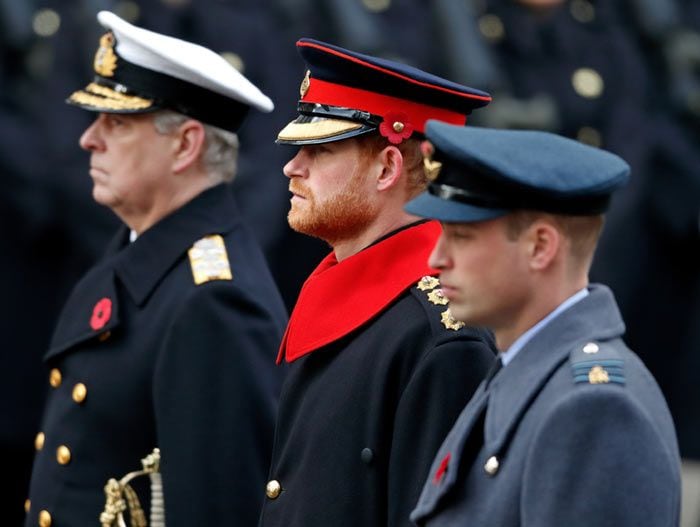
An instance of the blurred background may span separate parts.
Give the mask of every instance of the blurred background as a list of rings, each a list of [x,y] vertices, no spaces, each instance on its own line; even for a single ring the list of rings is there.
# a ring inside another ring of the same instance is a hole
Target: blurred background
[[[240,133],[242,146],[239,175],[233,186],[240,205],[263,245],[288,306],[292,307],[301,283],[328,249],[322,243],[291,232],[285,223],[289,197],[282,167],[294,152],[273,143],[277,131],[293,117],[304,67],[293,46],[298,37],[309,36],[363,52],[395,59],[493,94],[495,102],[469,119],[472,125],[550,130],[620,154],[633,166],[632,182],[614,201],[591,277],[613,287],[628,326],[626,341],[645,361],[664,390],[676,423],[684,464],[684,526],[700,527],[700,195],[700,3],[696,0],[256,0],[0,0],[0,227],[5,256],[0,259],[0,332],[5,396],[0,397],[0,443],[3,455],[3,474],[11,489],[0,496],[3,526],[22,525],[28,478],[48,376],[40,362],[61,306],[74,283],[99,255],[117,225],[117,218],[92,202],[87,154],[78,148],[78,137],[94,116],[64,104],[65,97],[91,80],[93,58],[101,32],[94,15],[105,8],[145,28],[197,42],[221,53],[274,100],[277,110],[270,115],[252,114]]]

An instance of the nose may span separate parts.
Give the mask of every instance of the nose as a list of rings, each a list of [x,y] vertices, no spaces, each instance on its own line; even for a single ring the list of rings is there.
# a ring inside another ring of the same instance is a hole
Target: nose
[[[104,116],[101,113],[85,131],[84,131],[79,140],[80,147],[88,151],[97,151],[104,150],[104,143],[100,136],[99,129]]]
[[[307,155],[303,146],[292,159],[287,162],[283,168],[284,175],[289,178],[299,177],[303,177],[308,174],[306,161]]]
[[[446,248],[445,235],[443,231],[440,236],[428,259],[428,265],[434,269],[443,270],[449,267],[450,262]]]

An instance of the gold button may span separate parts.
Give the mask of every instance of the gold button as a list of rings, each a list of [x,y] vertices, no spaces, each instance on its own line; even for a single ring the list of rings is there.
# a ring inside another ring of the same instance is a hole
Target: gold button
[[[59,369],[55,368],[53,368],[50,372],[50,378],[49,380],[50,384],[53,388],[57,388],[61,385],[62,379],[62,375]]]
[[[50,514],[47,510],[43,510],[39,512],[38,523],[40,527],[50,527],[52,523],[52,519]]]
[[[77,383],[74,387],[72,393],[72,397],[75,402],[79,404],[83,402],[86,398],[87,394],[87,389],[84,383]]]
[[[29,513],[31,506],[31,501],[28,499],[26,499],[24,505],[24,507],[25,513]]]
[[[392,127],[395,132],[400,133],[404,130],[404,124],[401,122],[397,121],[393,123]]]
[[[488,40],[495,43],[503,39],[505,35],[505,29],[502,21],[498,16],[491,14],[487,14],[479,18],[478,23],[479,29],[483,36]]]
[[[572,16],[575,20],[581,23],[589,23],[594,21],[596,15],[595,8],[591,2],[587,0],[573,0],[570,4],[569,8]]]
[[[280,494],[282,489],[280,483],[276,480],[272,480],[267,483],[266,488],[266,494],[269,499],[276,499]]]
[[[495,475],[498,471],[500,464],[496,456],[491,456],[487,461],[484,466],[484,470],[491,476]]]
[[[62,445],[57,448],[56,457],[59,464],[63,465],[67,465],[71,460],[71,453],[68,447],[64,445]]]
[[[239,72],[243,73],[245,69],[245,65],[244,61],[241,56],[233,52],[229,51],[221,52],[222,57],[232,66]]]
[[[574,89],[579,96],[586,98],[592,99],[600,97],[604,89],[604,82],[600,74],[595,70],[591,68],[579,68],[574,73],[571,80]]]
[[[36,434],[34,445],[36,450],[39,451],[43,448],[45,440],[45,435],[42,431]]]
[[[599,351],[599,347],[596,343],[590,342],[583,347],[582,351],[587,354],[594,354],[598,352]]]
[[[105,331],[98,336],[98,340],[101,342],[103,342],[105,341],[111,336],[111,332],[109,331]]]
[[[375,13],[379,13],[385,11],[389,8],[391,4],[391,0],[362,0],[364,7],[369,11]]]

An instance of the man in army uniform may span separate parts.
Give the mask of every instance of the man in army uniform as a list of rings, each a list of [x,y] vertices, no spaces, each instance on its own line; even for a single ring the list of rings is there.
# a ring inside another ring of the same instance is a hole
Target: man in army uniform
[[[456,319],[493,328],[502,368],[484,381],[462,413],[437,454],[412,519],[420,525],[577,526],[677,526],[680,503],[679,453],[671,416],[659,388],[641,361],[621,340],[625,327],[609,288],[588,282],[588,273],[611,193],[626,182],[630,168],[619,156],[550,133],[457,127],[429,121],[426,136],[436,150],[430,163],[441,164],[438,175],[427,191],[407,205],[408,212],[442,221],[444,230],[429,260],[439,270],[444,292]]]
[[[45,359],[50,371],[50,390],[42,426],[38,434],[26,526],[96,526],[105,502],[104,487],[108,480],[138,469],[140,459],[159,447],[166,521],[169,526],[214,525],[229,522],[249,526],[257,520],[269,456],[280,377],[272,362],[286,321],[285,309],[260,250],[241,221],[227,183],[234,176],[238,129],[250,107],[269,113],[273,103],[220,56],[202,47],[132,26],[110,12],[100,12],[97,19],[107,29],[95,58],[93,83],[71,95],[68,102],[99,114],[80,139],[80,145],[91,153],[90,171],[95,201],[111,209],[125,224],[112,242],[105,257],[77,284],[61,315]]]
[[[441,229],[438,223],[421,221],[403,212],[405,202],[424,188],[426,179],[419,144],[427,117],[439,117],[464,126],[469,111],[489,103],[489,95],[393,62],[363,55],[310,39],[301,39],[296,45],[310,69],[301,86],[300,116],[281,131],[277,142],[301,147],[284,169],[292,195],[288,220],[292,229],[325,240],[333,249],[305,282],[289,322],[278,360],[291,364],[282,391],[271,471],[261,518],[261,526],[409,526],[408,516],[439,443],[495,358],[489,333],[455,323],[426,259]]]

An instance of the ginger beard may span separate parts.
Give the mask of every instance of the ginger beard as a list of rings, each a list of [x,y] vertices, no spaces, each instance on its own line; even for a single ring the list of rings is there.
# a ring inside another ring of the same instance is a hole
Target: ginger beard
[[[376,201],[370,199],[366,192],[364,164],[360,163],[356,167],[352,175],[343,186],[321,201],[316,198],[311,190],[296,178],[290,182],[290,191],[306,198],[300,202],[293,200],[288,216],[288,222],[291,228],[298,232],[322,239],[332,246],[340,242],[355,238],[367,228],[374,220],[378,214],[379,206]]]

